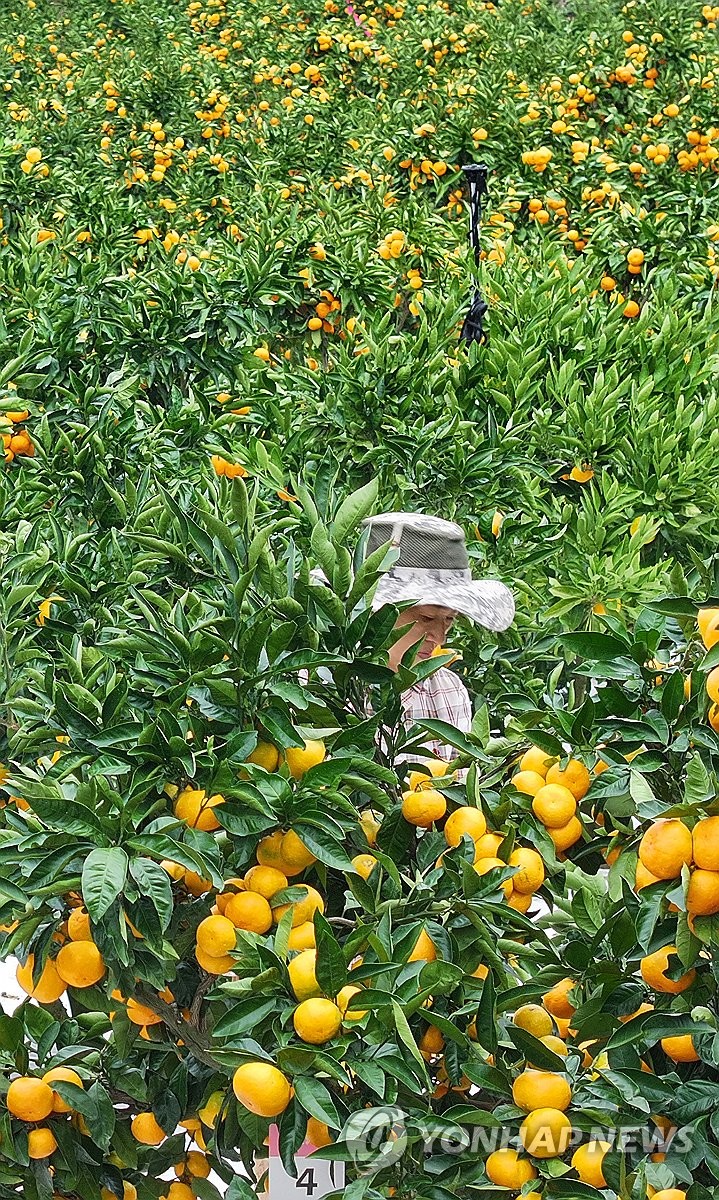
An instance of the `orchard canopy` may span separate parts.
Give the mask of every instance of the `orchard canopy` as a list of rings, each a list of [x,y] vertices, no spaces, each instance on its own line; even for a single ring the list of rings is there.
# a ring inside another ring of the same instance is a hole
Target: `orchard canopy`
[[[0,472],[0,961],[0,1200],[252,1200],[276,1166],[270,1200],[329,1194],[314,1179],[334,1163],[335,1199],[711,1200],[719,1196],[719,506],[718,475],[719,7],[690,0],[263,0],[5,0],[0,13],[0,410],[5,453]],[[365,553],[364,517],[380,511],[427,512],[461,523],[476,578],[503,579],[518,603],[514,625],[497,635],[459,620],[439,656],[387,666],[399,610],[370,603],[388,552]],[[402,723],[401,693],[444,666],[465,679],[475,713],[470,733],[435,720]],[[479,263],[470,249],[465,165],[488,165]],[[488,340],[468,344],[458,336],[475,288],[486,298]],[[443,742],[453,761],[427,760],[426,741]]]

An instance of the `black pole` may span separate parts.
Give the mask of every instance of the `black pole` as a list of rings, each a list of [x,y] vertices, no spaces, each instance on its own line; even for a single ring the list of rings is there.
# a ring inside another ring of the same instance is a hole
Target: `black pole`
[[[484,164],[467,164],[462,168],[468,182],[470,213],[470,243],[474,252],[475,264],[478,268],[480,261],[480,237],[482,206],[482,198],[487,192],[488,167]],[[485,342],[488,336],[484,326],[484,318],[488,307],[478,286],[474,291],[470,307],[463,324],[460,339],[469,343],[474,341]]]

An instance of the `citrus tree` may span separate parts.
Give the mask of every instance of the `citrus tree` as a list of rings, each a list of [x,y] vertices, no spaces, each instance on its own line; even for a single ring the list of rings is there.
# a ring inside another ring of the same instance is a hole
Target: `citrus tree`
[[[608,615],[602,632],[567,635],[542,704],[528,700],[501,732],[481,705],[469,736],[436,722],[400,729],[399,693],[449,658],[387,669],[386,655],[397,613],[366,603],[387,555],[352,553],[359,522],[376,500],[371,486],[339,503],[331,489],[322,500],[297,481],[290,516],[273,522],[258,501],[260,484],[221,478],[191,505],[162,493],[137,506],[135,528],[95,543],[57,545],[52,561],[30,528],[4,570],[7,661],[29,665],[7,677],[7,758],[2,815],[3,958],[15,954],[26,1002],[3,1020],[2,1188],[30,1196],[212,1198],[223,1179],[234,1196],[252,1195],[255,1162],[275,1121],[287,1171],[304,1140],[348,1164],[347,1196],[447,1197],[490,1186],[553,1196],[591,1196],[597,1187],[638,1198],[674,1185],[695,1200],[710,1196],[716,1171],[714,916],[719,910],[714,713],[717,651],[705,653],[695,633],[695,602],[659,601],[629,629]],[[402,1121],[402,1150],[363,1156],[368,1107]],[[425,759],[421,743],[431,734],[457,753],[456,763]],[[70,562],[81,585],[68,596],[47,587]],[[699,613],[705,647],[715,644],[719,609]],[[310,563],[321,563],[326,583],[309,574]]]

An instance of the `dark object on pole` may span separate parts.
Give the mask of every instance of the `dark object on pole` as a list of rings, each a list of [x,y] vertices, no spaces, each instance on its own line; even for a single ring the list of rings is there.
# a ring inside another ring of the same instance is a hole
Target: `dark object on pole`
[[[481,199],[487,192],[487,183],[488,167],[483,164],[467,164],[462,168],[467,179],[469,190],[470,214],[470,241],[474,253],[475,263],[478,268],[480,260]],[[479,287],[475,287],[470,307],[463,323],[460,339],[468,343],[475,341],[486,342],[488,337],[484,324],[484,318],[488,308]]]

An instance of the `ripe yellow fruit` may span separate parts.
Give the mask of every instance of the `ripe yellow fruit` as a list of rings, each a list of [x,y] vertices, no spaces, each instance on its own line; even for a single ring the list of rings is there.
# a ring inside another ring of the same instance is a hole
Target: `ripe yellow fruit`
[[[568,1019],[572,1017],[576,1011],[576,1007],[571,1002],[568,997],[569,993],[575,986],[575,981],[570,978],[565,978],[559,982],[543,996],[542,1003],[549,1013],[556,1018]]]
[[[70,1068],[60,1066],[50,1070],[43,1075],[42,1081],[52,1088],[54,1082],[68,1082],[84,1089],[82,1078],[75,1071]],[[58,1113],[67,1113],[72,1111],[72,1106],[62,1099],[60,1095],[53,1090],[53,1112]]]
[[[222,892],[217,895],[215,903],[218,911],[221,915],[226,915],[226,908],[230,900],[238,894],[245,891],[244,879],[233,877],[225,881]]]
[[[281,857],[284,865],[283,869],[285,874],[291,877],[299,873],[316,862],[316,856],[309,850],[301,839],[291,828],[283,835],[281,845]]]
[[[68,942],[61,948],[56,959],[57,972],[69,987],[82,988],[92,986],[100,981],[106,973],[105,963],[99,950],[93,941]]]
[[[676,955],[676,947],[671,945],[659,949],[641,959],[640,965],[641,973],[645,982],[656,991],[668,994],[679,994],[691,986],[696,976],[696,972],[693,968],[675,980],[669,978],[666,973],[669,966],[669,959],[671,955]]]
[[[439,1030],[434,1026],[430,1025],[425,1031],[419,1041],[418,1045],[421,1052],[425,1057],[429,1058],[435,1055],[441,1054],[445,1046],[444,1038]]]
[[[309,1144],[318,1149],[332,1144],[333,1139],[327,1124],[313,1117],[309,1117],[307,1122],[306,1139]]]
[[[529,1032],[538,1038],[552,1035],[554,1028],[551,1017],[547,1010],[538,1004],[531,1003],[524,1005],[517,1009],[512,1019],[516,1026]]]
[[[65,993],[67,985],[58,973],[54,959],[48,958],[34,987],[32,980],[34,968],[34,955],[30,954],[24,966],[19,964],[16,970],[16,978],[19,985],[25,993],[35,999],[41,1004],[47,1004],[55,1002]]]
[[[51,1087],[41,1079],[33,1077],[20,1077],[11,1082],[6,1095],[5,1102],[10,1114],[20,1120],[31,1122],[37,1122],[46,1119],[53,1110],[55,1096]]]
[[[352,864],[356,872],[365,880],[369,879],[372,872],[377,863],[377,859],[372,855],[368,853],[366,854],[359,854],[352,859]]]
[[[655,1192],[653,1194],[652,1200],[686,1200],[687,1193],[685,1191],[678,1189],[670,1188]]]
[[[435,961],[437,957],[436,948],[431,938],[424,928],[422,929],[407,960],[408,962],[421,961]]]
[[[277,1067],[267,1063],[256,1061],[243,1064],[235,1072],[233,1079],[233,1088],[236,1098],[243,1106],[256,1115],[268,1118],[277,1116],[287,1108],[291,1095],[290,1082]]]
[[[719,872],[704,870],[700,868],[694,870],[691,874],[687,890],[686,903],[688,913],[692,915],[712,915],[719,912]]]
[[[279,752],[275,746],[270,743],[262,741],[258,741],[257,745],[247,758],[247,762],[263,767],[266,771],[271,772],[276,771],[279,765],[280,759]]]
[[[569,1144],[572,1132],[571,1122],[564,1112],[552,1107],[543,1107],[530,1112],[520,1127],[520,1137],[525,1150],[534,1157],[544,1159],[560,1156],[564,1154]]]
[[[127,1014],[130,1021],[135,1024],[141,1026],[147,1026],[162,1023],[162,1017],[148,1006],[139,1002],[131,996],[127,1001]],[[121,994],[113,991],[112,998],[122,1000]]]
[[[131,1122],[131,1132],[135,1139],[143,1145],[158,1146],[165,1140],[166,1135],[152,1112],[143,1112],[136,1115]]]
[[[686,1034],[661,1039],[661,1044],[662,1048],[669,1058],[676,1062],[693,1062],[700,1061],[700,1057],[695,1048],[692,1035]]]
[[[217,975],[221,975],[233,970],[236,964],[234,957],[230,955],[225,955],[217,957],[208,955],[204,952],[200,946],[195,945],[195,957],[200,967],[209,974]]]
[[[433,788],[419,791],[407,791],[403,793],[402,814],[407,822],[417,827],[428,828],[435,822],[441,820],[446,811],[446,800],[444,796]]]
[[[511,779],[512,785],[520,792],[529,796],[534,797],[539,790],[545,786],[545,778],[537,772],[526,770],[517,772]]]
[[[291,928],[288,939],[288,950],[293,951],[300,951],[316,947],[316,935],[314,925],[312,921],[308,921],[292,929]]]
[[[205,955],[216,958],[224,956],[236,948],[236,931],[233,922],[225,916],[219,915],[212,915],[205,918],[199,925],[196,931],[196,938],[197,944]]]
[[[277,868],[259,865],[252,868],[246,873],[244,882],[248,891],[256,893],[268,900],[278,892],[288,887],[288,877]]]
[[[170,1184],[168,1190],[160,1200],[196,1200],[195,1194],[190,1186],[179,1181],[175,1181]]]
[[[291,987],[297,1000],[300,1001],[321,995],[321,990],[317,982],[315,971],[316,967],[316,949],[307,949],[300,953],[288,963],[288,973]]]
[[[376,846],[377,836],[381,827],[381,815],[368,808],[360,814],[359,820],[359,824],[370,846]]]
[[[486,820],[480,809],[470,806],[463,806],[454,811],[447,819],[443,832],[448,845],[453,847],[458,845],[465,834],[475,842],[486,833]]]
[[[562,785],[554,784],[545,784],[532,799],[532,809],[535,815],[542,824],[549,828],[554,829],[565,826],[576,815],[576,800],[572,792]]]
[[[293,1016],[293,1025],[298,1036],[304,1041],[314,1045],[321,1045],[335,1037],[341,1028],[342,1020],[342,1013],[338,1007],[333,1001],[320,997],[303,1000],[295,1010]]]
[[[712,816],[699,821],[694,828],[692,836],[693,840],[693,859],[697,867],[708,870],[719,871],[719,816]]]
[[[46,1127],[41,1127],[30,1130],[28,1134],[28,1154],[31,1159],[35,1160],[47,1158],[54,1153],[58,1145],[56,1139],[52,1130]]]
[[[438,759],[428,759],[425,764],[426,770],[429,774],[424,771],[412,771],[409,775],[408,784],[410,790],[422,790],[436,778],[441,778],[446,775],[450,764],[444,760]]]
[[[498,858],[491,858],[487,857],[475,862],[474,868],[478,875],[484,875],[495,870],[505,870],[508,864]],[[512,895],[513,889],[511,877],[498,884],[504,894],[505,898],[509,900]]]
[[[566,825],[555,828],[549,828],[547,831],[555,847],[556,851],[560,854],[575,845],[582,837],[583,829],[580,819],[575,816]]]
[[[89,915],[83,907],[79,907],[72,910],[68,918],[67,929],[69,938],[74,941],[93,941],[90,925]]]
[[[172,862],[171,860],[162,860],[160,864],[174,882],[179,882],[184,878],[185,870],[180,864]]]
[[[272,910],[268,900],[263,896],[255,892],[246,891],[237,893],[229,898],[225,906],[224,915],[235,929],[241,929],[261,934],[268,932],[272,925]]]
[[[345,1021],[359,1020],[366,1016],[368,1010],[363,1010],[356,1008],[348,1009],[349,1003],[353,996],[361,994],[362,989],[353,985],[345,985],[340,991],[336,998],[336,1003]]]
[[[516,911],[523,913],[527,913],[532,905],[533,898],[533,894],[529,893],[525,894],[512,890],[510,894],[507,898],[507,903],[509,907]]]
[[[534,772],[545,778],[550,767],[554,765],[557,761],[556,757],[549,755],[538,747],[533,746],[524,753],[519,763],[520,772]]]
[[[679,876],[683,865],[691,864],[693,852],[692,833],[679,818],[657,820],[649,828],[642,837],[639,848],[639,857],[643,865],[658,879],[671,879]]]
[[[577,1149],[571,1159],[572,1166],[577,1172],[581,1181],[598,1189],[606,1188],[606,1181],[603,1174],[602,1167],[604,1157],[611,1148],[610,1142],[598,1140],[592,1140]]]
[[[518,1151],[511,1148],[504,1148],[493,1152],[487,1159],[485,1165],[485,1171],[491,1182],[501,1187],[509,1188],[515,1191],[538,1176],[536,1169],[528,1159],[520,1158]]]
[[[284,865],[281,853],[282,844],[284,835],[281,830],[277,830],[273,833],[263,838],[258,845],[256,853],[258,863],[263,866],[278,868],[285,876]]]
[[[719,641],[719,608],[706,608],[698,610],[697,619],[697,623],[702,640],[706,649],[709,649]]]
[[[567,787],[576,800],[580,800],[588,793],[591,782],[591,777],[587,768],[580,760],[570,758],[566,766],[563,770],[558,762],[552,765],[547,772],[546,779],[547,784]]]
[[[661,881],[645,867],[641,860],[638,860],[635,872],[635,888],[637,891],[656,882]]]
[[[719,667],[714,667],[707,675],[705,683],[707,693],[710,699],[715,703],[719,703]]]
[[[528,848],[517,848],[511,854],[508,861],[509,866],[518,868],[511,880],[514,890],[522,894],[534,894],[543,883],[545,878],[545,872],[542,858],[535,850]]]
[[[475,841],[475,865],[481,858],[496,858],[498,850],[504,840],[502,835],[494,833],[487,833]]]
[[[306,740],[303,747],[292,747],[285,750],[284,758],[292,777],[299,780],[309,769],[323,762],[326,756],[325,744],[320,740]]]
[[[305,894],[303,898],[289,904],[278,905],[272,909],[273,922],[278,923],[291,907],[292,913],[292,924],[294,928],[313,920],[315,911],[324,912],[324,900],[316,889],[308,885],[300,884]]]
[[[513,1098],[516,1105],[528,1112],[540,1109],[556,1109],[564,1112],[569,1106],[572,1095],[569,1083],[563,1075],[542,1070],[526,1069],[515,1080],[512,1087]]]
[[[199,1151],[191,1150],[186,1153],[185,1160],[183,1166],[185,1171],[194,1178],[208,1178],[210,1174],[210,1165],[205,1154]],[[176,1173],[180,1174],[184,1173],[176,1168]]]
[[[203,1124],[210,1128],[214,1128],[221,1110],[223,1106],[225,1097],[223,1091],[217,1091],[212,1093],[202,1108],[198,1110],[198,1117]]]
[[[554,1053],[562,1057],[568,1057],[568,1049],[564,1042],[556,1034],[551,1034],[540,1037],[541,1042]]]
[[[191,827],[204,831],[211,832],[221,828],[215,813],[211,810],[224,803],[224,797],[219,794],[208,797],[204,789],[195,789],[185,788],[178,796],[175,802],[174,809],[175,816]]]

